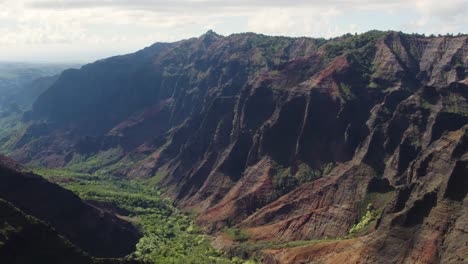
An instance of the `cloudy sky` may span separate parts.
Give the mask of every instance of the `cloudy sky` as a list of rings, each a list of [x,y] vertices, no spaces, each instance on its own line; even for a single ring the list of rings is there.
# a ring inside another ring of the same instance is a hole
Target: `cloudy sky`
[[[132,52],[156,42],[173,41],[200,35],[211,29],[223,35],[241,32],[254,32],[272,35],[323,37],[333,37],[349,32],[364,32],[372,29],[389,30],[397,30],[430,34],[468,32],[468,0],[278,0],[173,0],[169,1],[153,0],[0,0],[0,61],[87,62],[113,55]]]

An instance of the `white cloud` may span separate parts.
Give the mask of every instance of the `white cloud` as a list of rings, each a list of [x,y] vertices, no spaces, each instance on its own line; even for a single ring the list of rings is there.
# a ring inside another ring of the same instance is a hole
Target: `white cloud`
[[[264,9],[257,13],[253,14],[249,17],[247,26],[248,31],[259,32],[270,35],[299,36],[304,36],[323,37],[327,38],[351,32],[360,32],[355,24],[350,24],[339,28],[332,23],[343,13],[335,7],[328,7],[326,8],[313,8],[304,10],[296,8],[272,8]]]
[[[407,30],[421,32],[446,34],[450,32],[455,33],[461,32],[465,34],[468,27],[468,1],[464,0],[446,0],[442,1],[438,0],[412,0],[412,6],[414,6],[417,16],[406,25]]]
[[[44,60],[51,59],[59,60],[63,57],[90,60],[109,55],[133,51],[157,41],[171,41],[196,36],[211,28],[223,34],[250,31],[273,35],[330,37],[350,32],[363,32],[374,28],[400,30],[414,32],[439,33],[465,31],[468,26],[467,18],[468,0],[391,0],[387,1],[375,0],[333,0],[329,1],[307,0],[241,0],[237,1],[223,0],[175,0],[171,1],[153,0],[0,0],[0,59],[22,59],[35,58]],[[386,16],[390,19],[386,22],[378,25],[374,23],[375,16]]]

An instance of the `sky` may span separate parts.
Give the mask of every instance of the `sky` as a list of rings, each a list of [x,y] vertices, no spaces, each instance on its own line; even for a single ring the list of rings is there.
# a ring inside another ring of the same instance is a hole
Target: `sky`
[[[468,0],[281,0],[175,0],[169,1],[153,0],[0,0],[0,61],[59,62],[75,62],[84,63],[111,56],[133,52],[157,42],[170,42],[198,36],[211,29],[222,35],[244,32],[254,32],[269,35],[320,37],[328,38],[349,33],[361,33],[373,29],[423,33],[428,34],[467,33],[468,25]]]

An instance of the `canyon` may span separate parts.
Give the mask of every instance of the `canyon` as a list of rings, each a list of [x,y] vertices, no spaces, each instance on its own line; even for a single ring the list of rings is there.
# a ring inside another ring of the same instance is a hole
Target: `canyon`
[[[173,43],[157,43],[135,53],[113,57],[63,72],[50,87],[38,96],[30,110],[21,115],[21,126],[10,131],[0,142],[2,151],[16,161],[28,165],[55,169],[66,168],[81,172],[139,181],[159,189],[180,209],[193,215],[196,223],[212,236],[214,248],[233,254],[244,245],[289,244],[293,246],[260,247],[254,250],[247,249],[241,255],[249,258],[255,255],[263,263],[461,263],[468,259],[468,132],[468,35],[431,37],[397,32],[371,31],[357,35],[348,34],[331,40],[306,38],[273,37],[250,33],[222,36],[210,30],[202,36]],[[131,238],[121,251],[128,253],[139,236],[136,230],[107,214],[103,220],[118,224]],[[78,239],[73,242],[84,249],[96,248]],[[30,211],[26,205],[20,209],[33,215],[42,213]],[[2,193],[1,198],[11,202],[15,199]],[[67,193],[78,208],[84,206]],[[242,238],[226,235],[228,229]]]

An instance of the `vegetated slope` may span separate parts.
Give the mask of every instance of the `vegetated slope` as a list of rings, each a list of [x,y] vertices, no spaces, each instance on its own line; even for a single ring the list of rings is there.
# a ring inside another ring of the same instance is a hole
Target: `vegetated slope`
[[[91,259],[65,239],[49,226],[30,216],[26,215],[11,204],[0,198],[0,219],[2,220],[0,226],[0,258],[3,263],[17,264],[42,263],[58,264],[65,263],[75,263],[79,264],[92,263]]]
[[[173,206],[173,202],[167,198],[161,197],[161,192],[155,188],[140,181],[98,174],[79,173],[64,169],[54,169],[38,168],[34,170],[49,180],[77,194],[88,203],[98,207],[105,211],[117,214],[119,218],[128,220],[136,225],[141,229],[143,236],[136,246],[136,251],[124,259],[128,261],[137,260],[146,263],[181,263],[196,264],[205,263],[228,264],[242,264],[252,263],[226,254],[213,248],[210,244],[211,240],[200,227],[195,224],[190,217]]]
[[[29,246],[34,246],[36,239],[45,239],[49,236],[54,237],[60,234],[77,246],[91,255],[98,257],[123,257],[133,252],[140,236],[139,231],[132,225],[110,214],[100,210],[85,203],[70,191],[64,189],[34,174],[19,172],[14,169],[22,168],[7,158],[2,157],[0,161],[0,198],[9,202],[4,204],[4,217],[8,217],[12,206],[16,207],[23,212],[52,226],[58,232],[52,230],[44,224],[36,224],[37,220],[31,220],[31,217],[22,218],[22,212],[11,213],[20,218],[25,227],[19,226],[13,228],[20,230],[18,235],[21,243],[29,239],[33,240]],[[60,241],[65,241],[65,238],[52,238],[51,247],[62,245]],[[37,248],[37,254],[48,254],[45,248]],[[22,230],[29,230],[29,225],[33,225],[31,233],[21,234]],[[48,233],[43,236],[35,231]],[[24,249],[23,253],[27,254],[28,250]],[[10,223],[9,219],[1,219]],[[36,251],[32,249],[31,254]],[[68,248],[75,248],[69,245]],[[46,244],[40,246],[50,246]],[[4,253],[14,254],[14,252]]]
[[[39,97],[39,95],[46,91],[52,84],[56,82],[59,76],[55,75],[53,76],[40,77],[34,80],[29,83],[24,85],[12,94],[8,99],[10,103],[14,103],[24,109],[30,109],[35,100]]]
[[[69,67],[75,67],[78,65],[59,64],[55,65],[43,64],[11,63],[4,63],[0,62],[0,138],[1,152],[8,155],[9,142],[14,143],[16,136],[26,129],[22,121],[24,111],[30,110],[33,103],[39,95],[48,89],[58,78],[58,74],[65,69]]]
[[[334,262],[345,260],[349,262],[386,263],[390,261],[401,263],[458,263],[468,254],[462,242],[467,242],[466,169],[467,165],[468,81],[466,74],[468,37],[425,37],[392,32],[372,31],[358,36],[349,35],[328,41],[319,39],[270,37],[248,33],[225,37],[209,32],[199,38],[168,44],[156,44],[134,54],[110,58],[65,73],[35,102],[33,111],[27,114],[28,126],[9,146],[16,159],[52,167],[66,166],[81,170],[110,172],[133,178],[150,178],[176,200],[179,206],[199,212],[198,222],[214,232],[230,226],[242,229],[251,243],[354,237],[358,238],[287,249],[264,250],[264,261],[269,263]],[[220,238],[219,247],[229,245]]]
[[[0,110],[6,110],[3,108],[7,108],[13,103],[22,107],[27,108],[31,106],[33,100],[48,87],[63,70],[70,68],[78,67],[78,64],[50,64],[30,63],[0,62]]]

